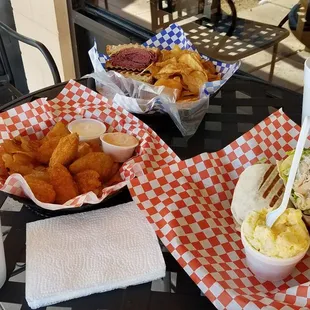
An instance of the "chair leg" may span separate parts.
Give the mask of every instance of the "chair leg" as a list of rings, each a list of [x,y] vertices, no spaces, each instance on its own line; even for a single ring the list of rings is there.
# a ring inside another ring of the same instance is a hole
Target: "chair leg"
[[[278,27],[282,27],[288,20],[289,18],[289,14],[287,14],[281,21],[278,26]]]
[[[273,52],[272,56],[271,65],[269,77],[269,82],[272,82],[274,71],[275,65],[278,49],[278,44],[275,44],[273,48]]]

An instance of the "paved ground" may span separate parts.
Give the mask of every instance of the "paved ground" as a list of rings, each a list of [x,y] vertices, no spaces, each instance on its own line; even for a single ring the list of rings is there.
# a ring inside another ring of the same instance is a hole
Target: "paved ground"
[[[310,57],[310,53],[305,50],[305,46],[291,33],[289,37],[284,40],[280,43],[275,68],[273,83],[278,84],[290,89],[301,92],[303,87],[303,68],[305,59]],[[290,10],[298,1],[296,0],[272,0],[268,1],[261,1],[262,4],[258,4],[258,0],[255,7],[237,11],[239,17],[250,19],[270,24],[277,25]],[[252,74],[262,78],[268,81],[272,54],[272,48],[269,49],[243,59],[242,69]],[[284,27],[289,29],[288,24],[285,24]],[[244,2],[248,2],[248,0],[243,0]]]
[[[257,6],[257,5],[259,1],[257,0],[236,0],[234,1],[237,11],[249,9],[254,7]],[[229,12],[229,7],[226,1],[222,1],[221,4],[223,10]]]

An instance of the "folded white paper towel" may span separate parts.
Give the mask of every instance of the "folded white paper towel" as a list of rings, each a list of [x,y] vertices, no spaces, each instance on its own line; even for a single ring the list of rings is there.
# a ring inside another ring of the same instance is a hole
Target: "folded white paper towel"
[[[30,307],[34,309],[75,298],[137,284],[151,281],[163,277],[165,273],[165,264],[156,235],[152,228],[143,214],[133,202],[111,208],[43,220],[27,224],[26,255],[26,299]]]

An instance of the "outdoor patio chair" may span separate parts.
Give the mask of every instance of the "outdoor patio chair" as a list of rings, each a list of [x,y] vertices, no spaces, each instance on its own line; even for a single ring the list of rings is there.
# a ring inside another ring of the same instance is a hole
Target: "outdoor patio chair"
[[[14,78],[10,64],[8,59],[7,52],[4,45],[3,38],[3,34],[9,35],[11,37],[26,44],[30,45],[38,49],[42,53],[46,60],[53,76],[54,83],[56,84],[61,82],[60,76],[55,62],[52,56],[48,50],[43,44],[39,42],[22,35],[16,32],[6,25],[0,21],[0,104],[2,104],[13,100],[21,96],[22,94],[16,87]]]
[[[295,5],[294,5],[288,15],[285,17],[284,22],[288,21],[290,29],[295,37],[306,46],[307,50],[308,49],[310,48],[310,7],[309,0],[301,0]]]
[[[152,30],[157,31],[166,27],[173,22],[178,22],[182,21],[181,26],[187,34],[188,39],[196,46],[200,53],[205,54],[212,58],[225,62],[233,62],[254,54],[273,46],[273,50],[269,80],[272,80],[279,42],[286,38],[290,34],[287,29],[282,28],[284,22],[277,26],[257,22],[237,17],[236,9],[233,0],[225,0],[229,5],[231,11],[231,15],[222,14],[220,0],[213,0],[210,9],[211,13],[209,17],[205,16],[205,0],[190,1],[184,0],[154,0],[150,2],[152,18]],[[185,18],[187,18],[194,20],[186,23]]]

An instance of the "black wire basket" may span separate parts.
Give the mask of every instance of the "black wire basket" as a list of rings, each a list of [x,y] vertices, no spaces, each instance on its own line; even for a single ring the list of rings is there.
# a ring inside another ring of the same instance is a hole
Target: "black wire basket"
[[[89,211],[112,206],[127,202],[132,200],[127,187],[125,187],[110,195],[104,199],[101,203],[95,204],[85,204],[80,207],[72,208],[65,208],[58,210],[48,210],[41,207],[37,205],[31,200],[25,197],[21,197],[11,194],[3,193],[15,200],[21,203],[29,209],[39,215],[43,217],[51,217],[71,214]],[[23,103],[29,102],[39,98],[46,97],[49,99],[51,99],[58,95],[60,91],[64,88],[67,82],[62,82],[64,83],[57,84],[35,92],[31,94],[25,95],[9,103],[2,106],[0,111],[5,111],[17,106],[21,105]],[[91,78],[83,78],[77,80],[78,82],[95,91],[96,91],[95,80]]]
[[[79,207],[71,208],[65,208],[58,210],[51,210],[45,209],[37,205],[31,200],[25,197],[21,197],[11,194],[7,194],[7,196],[21,203],[33,212],[43,217],[53,217],[57,216],[73,214],[78,213],[85,212],[102,208],[112,207],[113,206],[130,201],[132,200],[129,192],[127,187],[121,189],[116,192],[109,195],[101,202],[97,204],[85,204]]]

